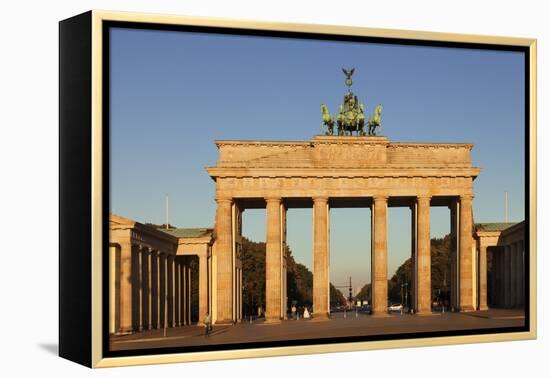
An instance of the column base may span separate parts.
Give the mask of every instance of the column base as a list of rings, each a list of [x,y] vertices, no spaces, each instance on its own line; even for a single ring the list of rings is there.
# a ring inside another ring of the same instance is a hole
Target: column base
[[[234,323],[232,319],[228,320],[216,320],[214,324],[219,325],[233,325]]]
[[[472,306],[462,306],[459,311],[462,312],[471,312],[475,311],[475,308]]]
[[[279,318],[266,318],[263,324],[281,324],[282,322],[283,321]]]
[[[328,312],[321,312],[317,314],[313,313],[312,315],[310,312],[310,320],[329,320],[330,318],[330,316]],[[303,317],[302,315],[301,320]]]
[[[386,318],[393,317],[393,315],[388,313],[384,311],[378,311],[380,312],[373,311],[370,316],[370,317],[375,318]]]
[[[416,312],[415,315],[418,316],[437,316],[441,315],[441,313],[437,313],[430,311],[422,311],[420,312]]]
[[[485,311],[489,310],[488,306],[480,306],[478,310],[481,311]]]
[[[115,336],[120,336],[129,335],[133,333],[131,330],[120,330],[114,333]]]

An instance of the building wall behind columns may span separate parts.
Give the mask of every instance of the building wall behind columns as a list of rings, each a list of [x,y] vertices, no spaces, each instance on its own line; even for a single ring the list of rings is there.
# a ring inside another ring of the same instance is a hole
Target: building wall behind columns
[[[519,244],[518,265],[519,275],[519,305],[520,307],[524,307],[525,303],[525,292],[524,294],[525,286],[525,277],[524,254],[524,241],[520,241]]]
[[[518,270],[516,265],[517,261],[516,254],[517,256],[517,243],[512,243],[510,247],[511,247],[511,262],[510,293],[511,298],[510,303],[510,307],[517,307],[517,274]]]
[[[505,247],[498,247],[499,249],[497,253],[498,257],[498,265],[497,276],[498,284],[497,288],[498,306],[503,308],[505,304]]]
[[[372,290],[372,309],[373,315],[381,314],[387,311],[388,290],[387,244],[387,197],[374,197],[373,223],[374,227],[373,242],[374,248],[372,262],[371,286]],[[422,279],[419,276],[417,283]]]
[[[266,321],[279,321],[281,318],[282,268],[282,248],[281,244],[282,240],[281,229],[281,198],[267,198],[266,217],[267,219],[266,234]]]
[[[217,207],[215,231],[216,235],[215,249],[216,251],[216,278],[217,276],[216,299],[217,311],[216,322],[220,323],[231,323],[233,320],[233,267],[232,208],[232,201],[229,199],[217,199],[218,207]]]
[[[508,308],[511,307],[512,300],[511,290],[512,292],[512,279],[511,281],[512,273],[512,248],[509,244],[504,247],[504,307]]]
[[[325,197],[316,197],[314,200],[313,210],[314,224],[313,263],[314,267],[313,272],[313,305],[314,317],[318,319],[327,318],[329,310],[328,306],[329,294],[328,246],[327,233],[328,222],[327,213],[328,199]]]
[[[472,258],[472,238],[473,234],[472,209],[472,196],[466,195],[460,197],[460,236],[459,234],[460,242],[459,270],[460,276],[460,311],[473,311],[475,303],[473,294],[474,286],[474,270]]]

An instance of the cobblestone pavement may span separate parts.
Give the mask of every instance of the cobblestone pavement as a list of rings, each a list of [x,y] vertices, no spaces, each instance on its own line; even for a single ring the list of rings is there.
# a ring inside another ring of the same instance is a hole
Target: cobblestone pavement
[[[343,313],[333,313],[330,320],[323,320],[317,321],[313,319],[288,320],[274,324],[265,324],[263,320],[243,321],[234,325],[214,325],[212,333],[208,338],[204,336],[204,327],[195,325],[175,328],[168,328],[164,337],[164,330],[152,330],[125,336],[111,336],[110,343],[111,350],[120,350],[167,347],[222,344],[303,339],[330,337],[341,337],[426,332],[523,326],[525,320],[523,310],[510,310],[490,309],[492,310],[463,313],[436,313],[427,316],[392,314],[382,318],[348,312],[345,318]]]

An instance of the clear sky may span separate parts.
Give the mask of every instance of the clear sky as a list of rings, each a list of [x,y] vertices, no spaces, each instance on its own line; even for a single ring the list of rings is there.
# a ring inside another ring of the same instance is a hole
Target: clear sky
[[[474,214],[476,222],[504,221],[504,192],[508,190],[510,221],[524,220],[524,75],[523,53],[514,52],[324,41],[261,37],[215,35],[179,32],[114,29],[111,35],[111,211],[142,222],[164,223],[164,194],[170,197],[170,223],[180,227],[213,227],[215,213],[215,186],[204,167],[215,165],[218,153],[213,140],[226,139],[304,141],[320,133],[320,103],[326,103],[332,113],[336,112],[346,90],[341,67],[354,68],[353,89],[370,114],[377,103],[384,105],[380,134],[395,142],[466,142],[475,144],[472,155],[474,165],[483,169],[474,183]],[[332,209],[331,214],[331,282],[343,286],[352,275],[354,288],[370,281],[370,209]],[[410,212],[403,208],[391,208],[389,212],[389,276],[410,255]],[[296,260],[312,268],[311,209],[290,209],[288,219],[288,241]],[[243,219],[245,236],[256,241],[265,241],[265,210],[246,210]],[[440,237],[449,232],[449,209],[431,207],[431,235]]]

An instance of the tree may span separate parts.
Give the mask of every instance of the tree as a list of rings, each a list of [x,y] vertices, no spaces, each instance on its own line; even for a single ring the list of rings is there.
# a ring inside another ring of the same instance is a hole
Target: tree
[[[363,286],[359,292],[355,297],[355,300],[366,301],[370,301],[371,297],[371,284],[369,283]]]
[[[261,242],[253,242],[243,237],[242,244],[241,254],[243,289],[243,312],[247,315],[256,315],[258,306],[265,308],[265,243]]]
[[[331,307],[341,306],[345,304],[346,302],[345,298],[341,291],[336,288],[331,282],[330,285],[330,307],[333,308]]]
[[[451,275],[450,260],[450,234],[442,238],[432,238],[430,242],[431,248],[431,299],[450,300],[450,279]],[[388,282],[388,301],[402,303],[408,298],[408,303],[403,303],[411,306],[412,294],[412,259],[408,258],[396,271]],[[363,286],[362,290],[355,296],[356,300],[366,300],[371,298],[371,285],[370,283]]]

